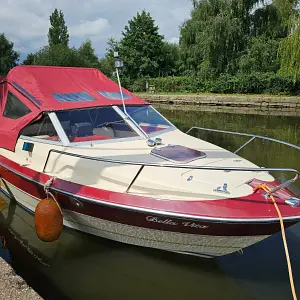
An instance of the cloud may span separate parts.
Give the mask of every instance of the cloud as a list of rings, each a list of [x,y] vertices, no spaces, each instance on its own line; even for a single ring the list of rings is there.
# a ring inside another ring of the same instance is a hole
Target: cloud
[[[1,0],[0,19],[0,24],[1,32],[4,32],[8,38],[14,42],[16,49],[22,53],[22,58],[30,52],[34,52],[47,43],[47,36],[49,25],[49,17],[55,8],[61,9],[64,13],[66,22],[70,35],[70,42],[71,46],[78,46],[86,39],[91,39],[98,54],[102,55],[105,53],[107,38],[112,37],[118,39],[121,37],[121,33],[128,21],[139,11],[145,10],[149,12],[160,29],[160,33],[169,41],[178,42],[179,34],[179,27],[184,20],[188,18],[192,6],[191,1],[185,0],[119,0],[88,0],[84,1],[80,0]]]
[[[179,44],[179,37],[173,37],[169,39],[168,42],[172,43]]]
[[[98,36],[100,34],[110,29],[110,25],[108,19],[99,18],[98,19],[91,21],[81,21],[80,23],[70,27],[69,30],[70,36],[82,37],[82,38]]]

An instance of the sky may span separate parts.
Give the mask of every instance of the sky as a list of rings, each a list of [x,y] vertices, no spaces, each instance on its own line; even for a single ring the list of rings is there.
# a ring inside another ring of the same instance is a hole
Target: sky
[[[15,49],[21,53],[21,61],[26,58],[27,54],[31,52],[35,52],[43,46],[47,44],[47,35],[50,24],[49,17],[55,8],[62,10],[64,14],[66,23],[68,27],[70,36],[70,45],[77,47],[86,39],[91,39],[97,55],[101,58],[105,53],[106,47],[106,43],[109,37],[113,37],[117,39],[121,38],[121,33],[130,18],[136,15],[137,11],[141,11],[144,9],[151,14],[160,29],[160,34],[164,35],[166,40],[174,42],[178,42],[179,36],[179,27],[183,21],[189,18],[192,5],[190,0],[84,0],[1,0],[0,17],[0,33],[4,32],[8,39],[14,42]]]

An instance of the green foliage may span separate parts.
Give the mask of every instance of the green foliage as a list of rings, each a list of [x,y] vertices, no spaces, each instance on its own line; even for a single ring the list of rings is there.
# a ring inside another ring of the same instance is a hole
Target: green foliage
[[[180,49],[178,44],[168,42],[164,42],[163,45],[163,53],[164,59],[160,67],[160,75],[162,76],[166,76],[179,75],[180,71],[181,62],[180,59]]]
[[[94,48],[93,49],[91,40],[88,40],[84,42],[83,43],[77,51],[77,55],[79,60],[83,60],[83,65],[86,67],[94,68],[98,68],[100,67],[100,63],[98,57],[96,56]]]
[[[61,44],[68,47],[69,39],[68,29],[65,23],[64,16],[63,12],[60,10],[59,12],[56,8],[53,13],[52,13],[50,17],[50,21],[51,27],[49,28],[48,37],[48,42],[50,47],[53,46]]]
[[[105,56],[100,60],[100,69],[105,75],[110,76],[111,76],[114,71],[115,73],[114,60],[114,52],[118,51],[119,45],[119,44],[115,39],[111,38],[110,38],[107,43],[108,47],[106,50],[107,51]]]
[[[298,0],[275,0],[271,3],[258,0],[203,0],[201,1],[193,1],[194,7],[191,13],[191,18],[182,25],[180,33],[180,38],[181,58],[183,62],[183,68],[188,75],[189,72],[198,73],[204,71],[213,77],[223,73],[232,74],[239,72],[266,72],[273,71],[278,69],[278,64],[275,57],[280,39],[286,37],[287,33],[286,26],[286,22],[291,11],[291,6]],[[260,59],[258,52],[263,53]]]
[[[138,13],[133,19],[129,21],[122,33],[123,37],[120,42],[119,49],[120,54],[125,63],[124,74],[132,78],[136,78],[146,76],[154,77],[160,75],[160,68],[164,61],[164,49],[163,36],[159,34],[158,30],[159,30],[151,16],[143,10],[142,13]]]
[[[29,53],[24,61],[23,60],[23,65],[33,65],[35,64],[36,54],[32,53]]]
[[[41,49],[36,55],[35,60],[35,65],[54,66],[77,67],[85,67],[87,62],[83,57],[79,55],[78,51],[74,48],[70,48],[62,44],[57,44],[59,45],[46,46]]]
[[[276,72],[279,68],[279,63],[277,58],[277,54],[279,45],[279,40],[277,39],[268,38],[261,36],[252,38],[248,49],[246,49],[245,54],[240,57],[239,62],[239,72],[242,73],[247,73],[247,74],[255,72]]]
[[[290,32],[289,36],[282,41],[280,46],[279,55],[281,62],[281,66],[280,73],[284,75],[284,76],[288,76],[292,77],[294,81],[300,80],[300,46],[299,48],[300,40],[300,14],[297,12],[291,16],[290,21]]]
[[[281,38],[286,36],[287,32],[286,27],[284,23],[284,20],[280,12],[274,3],[266,5],[255,10],[253,14],[250,16],[251,20],[250,36],[257,37],[266,37],[269,39],[276,39]]]
[[[290,16],[291,16],[295,13],[295,9],[299,6],[299,0],[273,0],[273,3],[277,10],[280,16],[281,20],[281,22],[287,30],[290,24]]]
[[[30,54],[24,62],[24,64],[30,64],[50,66],[80,67],[100,68],[100,63],[96,55],[92,46],[91,41],[88,40],[81,45],[79,49],[74,48],[70,48],[62,44],[55,45],[49,46],[45,46],[39,51],[35,54]]]
[[[146,80],[150,84],[155,86],[156,93],[199,93],[203,92],[222,93],[234,93],[257,94],[265,93],[274,94],[300,94],[300,82],[294,83],[291,79],[280,77],[274,73],[252,73],[250,74],[240,74],[236,75],[222,74],[219,77],[209,80],[199,76],[166,77],[164,78],[140,78],[128,84],[128,81],[126,88],[134,92],[146,92]]]
[[[211,69],[213,73],[218,74],[225,72],[232,72],[236,71],[237,59],[240,53],[244,49],[247,44],[247,38],[250,27],[250,11],[255,3],[260,1],[220,0],[203,0],[197,4],[191,13],[191,19],[185,22],[181,28],[180,37],[180,41],[182,52],[182,57],[184,64],[184,68],[192,71],[197,72],[201,69],[203,65]]]
[[[9,41],[6,37],[4,33],[3,33],[1,34],[0,35],[0,75],[6,75],[10,69],[17,65],[20,55],[19,53],[14,50],[14,43]]]

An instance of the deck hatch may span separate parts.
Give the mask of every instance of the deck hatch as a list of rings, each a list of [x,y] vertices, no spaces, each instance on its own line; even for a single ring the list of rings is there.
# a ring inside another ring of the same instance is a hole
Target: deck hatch
[[[151,154],[158,157],[172,162],[181,163],[187,163],[201,158],[205,158],[206,157],[206,153],[180,145],[169,145],[164,147],[158,148],[154,148],[151,152]]]

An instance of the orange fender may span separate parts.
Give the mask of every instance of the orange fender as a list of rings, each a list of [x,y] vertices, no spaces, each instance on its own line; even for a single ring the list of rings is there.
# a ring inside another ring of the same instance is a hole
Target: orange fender
[[[54,200],[50,198],[47,198],[40,201],[35,210],[35,227],[37,235],[39,239],[45,242],[52,242],[58,240],[62,232],[63,228],[63,216],[61,210],[58,203]]]

